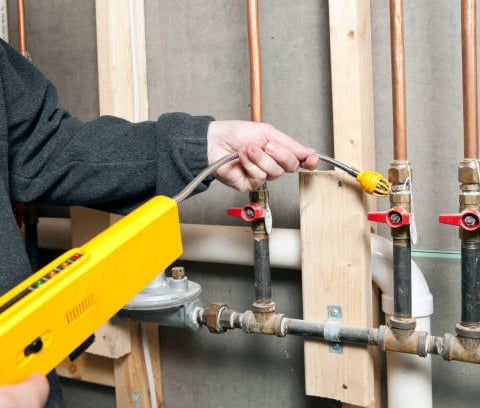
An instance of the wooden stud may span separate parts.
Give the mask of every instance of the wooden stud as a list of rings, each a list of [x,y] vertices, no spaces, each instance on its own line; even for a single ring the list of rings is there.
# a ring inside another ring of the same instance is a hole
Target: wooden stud
[[[341,306],[343,324],[371,326],[371,279],[369,257],[369,236],[363,204],[363,194],[355,181],[349,176],[335,172],[301,173],[301,193],[300,197],[301,215],[303,308],[305,320],[326,321],[328,317],[328,306]],[[373,368],[372,359],[366,347],[344,345],[342,354],[331,352],[328,343],[311,340],[305,340],[305,353],[306,394],[330,398],[361,406],[368,406],[373,400]]]
[[[370,2],[363,0],[329,0],[330,42],[333,114],[334,134],[334,150],[335,158],[359,169],[373,169],[375,162],[375,151],[373,101],[373,88],[371,42],[370,15]]]
[[[96,356],[88,353],[84,353],[72,362],[67,358],[56,368],[57,374],[63,377],[112,387],[115,387],[115,380],[113,368],[113,361],[111,358]]]
[[[144,0],[96,0],[99,94],[101,115],[112,115],[132,121],[148,120],[148,105],[145,46],[144,7]],[[96,341],[81,358],[73,363],[63,362],[57,370],[60,375],[116,386],[117,407],[134,407],[150,405],[150,400],[142,340],[147,341],[156,388],[156,399],[161,407],[161,386],[158,325],[146,324],[143,337],[138,323],[129,322],[121,325],[113,325],[109,322],[96,332]],[[106,228],[119,218],[115,215],[79,207],[71,209],[72,227],[72,246],[80,245]],[[98,376],[97,362],[103,362],[105,357],[112,359],[109,369],[102,363],[102,374]],[[84,361],[88,361],[88,365],[82,366]],[[110,369],[110,375],[105,374]]]
[[[132,350],[130,354],[115,360],[114,361],[115,384],[116,390],[116,408],[129,408],[146,407],[151,406],[150,397],[146,375],[145,360],[143,352],[141,325],[132,322],[130,325],[132,344]],[[159,407],[162,406],[162,397],[161,380],[159,342],[158,333],[158,326],[151,324],[144,324],[146,338],[152,366],[152,373],[155,385],[155,398]]]
[[[372,289],[370,263],[370,229],[366,220],[367,210],[375,208],[375,201],[366,197],[352,177],[336,172],[302,173],[300,187],[302,254],[302,275],[305,319],[325,321],[328,317],[327,305],[342,306],[343,323],[363,326],[372,326]],[[359,169],[374,169],[375,158],[374,139],[372,69],[370,21],[370,2],[363,0],[329,0],[329,8],[334,144],[335,158]],[[332,398],[350,404],[364,407],[381,406],[381,376],[374,382],[374,359],[371,350],[364,346],[345,345],[343,354],[331,353],[328,344],[306,340],[305,348],[306,394]]]

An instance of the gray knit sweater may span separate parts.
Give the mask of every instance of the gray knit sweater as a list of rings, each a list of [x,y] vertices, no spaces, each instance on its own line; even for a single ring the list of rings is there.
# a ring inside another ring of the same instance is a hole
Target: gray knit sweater
[[[12,204],[16,202],[31,202],[64,205],[82,205],[125,214],[155,194],[173,196],[207,166],[206,135],[210,117],[195,117],[180,113],[162,115],[158,120],[134,124],[115,117],[105,116],[89,122],[82,122],[57,106],[58,98],[54,86],[29,62],[8,45],[0,40],[0,277],[0,293],[4,292],[32,273],[12,211]],[[57,399],[51,398],[48,406],[61,406]],[[205,190],[212,179],[207,179],[197,191]]]

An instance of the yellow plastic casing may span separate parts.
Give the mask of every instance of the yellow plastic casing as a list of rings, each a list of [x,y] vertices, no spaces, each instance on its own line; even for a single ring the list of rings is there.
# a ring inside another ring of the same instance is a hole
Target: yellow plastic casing
[[[182,248],[177,203],[168,197],[156,196],[80,247],[68,251],[15,287],[0,298],[0,384],[9,384],[19,382],[35,372],[48,373],[90,336],[159,274],[182,254]]]

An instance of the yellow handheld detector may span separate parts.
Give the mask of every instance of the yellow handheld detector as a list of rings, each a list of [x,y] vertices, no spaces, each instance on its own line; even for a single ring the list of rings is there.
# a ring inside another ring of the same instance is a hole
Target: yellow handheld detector
[[[159,274],[182,254],[181,237],[177,203],[174,199],[162,196],[156,196],[80,247],[68,251],[15,287],[0,298],[0,384],[12,384],[23,380],[35,372],[48,373],[90,336]]]

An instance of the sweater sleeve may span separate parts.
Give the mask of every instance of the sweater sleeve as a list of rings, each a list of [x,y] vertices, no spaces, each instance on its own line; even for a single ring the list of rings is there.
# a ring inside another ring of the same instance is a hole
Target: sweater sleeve
[[[2,41],[0,49],[0,82],[8,134],[8,147],[9,183],[12,202],[39,202],[63,205],[83,205],[115,212],[126,213],[155,194],[171,196],[176,194],[202,170],[208,165],[206,136],[211,117],[193,116],[182,113],[172,113],[163,115],[156,121],[133,123],[111,116],[103,116],[93,121],[83,122],[58,107],[58,97],[55,88],[34,66]],[[196,191],[204,191],[211,182],[209,177]]]

